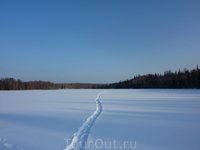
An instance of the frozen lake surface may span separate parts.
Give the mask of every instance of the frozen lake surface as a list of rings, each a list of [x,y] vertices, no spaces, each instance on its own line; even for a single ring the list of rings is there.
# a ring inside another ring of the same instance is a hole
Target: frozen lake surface
[[[0,150],[64,150],[71,143],[75,133],[79,133],[80,127],[84,130],[83,123],[88,121],[89,117],[95,122],[90,127],[84,132],[89,134],[87,141],[86,146],[86,150],[112,150],[116,149],[121,150],[129,150],[133,149],[140,150],[200,150],[200,90],[191,89],[187,90],[166,90],[162,89],[156,90],[137,90],[133,89],[119,90],[110,90],[45,90],[23,91],[0,91]],[[97,104],[98,94],[105,91],[109,92],[103,93],[99,99],[102,106],[102,111],[99,111],[101,107]],[[91,125],[86,124],[87,128]],[[92,118],[96,115],[96,118]]]

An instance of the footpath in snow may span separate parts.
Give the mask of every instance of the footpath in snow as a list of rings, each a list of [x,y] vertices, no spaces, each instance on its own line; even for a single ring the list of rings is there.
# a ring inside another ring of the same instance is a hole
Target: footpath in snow
[[[74,135],[71,141],[71,143],[63,150],[85,150],[86,143],[90,132],[90,130],[93,125],[95,121],[101,113],[102,111],[102,107],[101,103],[99,99],[100,99],[101,94],[106,93],[104,92],[100,92],[102,93],[98,94],[97,98],[95,99],[96,103],[96,109],[94,113],[88,118],[87,119],[78,130]]]

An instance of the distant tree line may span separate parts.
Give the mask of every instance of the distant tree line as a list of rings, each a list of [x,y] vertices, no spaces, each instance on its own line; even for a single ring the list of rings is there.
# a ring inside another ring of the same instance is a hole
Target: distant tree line
[[[24,82],[19,79],[17,80],[13,78],[3,78],[1,79],[0,80],[0,90],[37,90],[41,89],[45,90],[52,89],[79,89],[96,88],[98,86],[100,85],[95,84],[79,83],[68,83],[70,84],[64,83],[53,83],[49,81],[34,81]]]
[[[158,74],[151,74],[134,76],[132,79],[110,84],[99,84],[77,83],[53,83],[49,81],[34,81],[24,82],[19,79],[9,78],[4,78],[0,79],[0,90],[30,90],[45,89],[43,90],[52,89],[93,89],[91,88],[98,89],[103,89],[109,88],[116,89],[131,88],[135,89],[146,88],[180,88],[200,88],[200,70],[197,65],[196,69],[194,69],[190,71],[186,68],[181,71],[181,70],[173,72],[170,70],[164,72],[164,75]]]
[[[170,70],[164,72],[164,75],[158,74],[150,74],[139,76],[141,75],[136,76],[133,78],[129,80],[121,81],[119,82],[106,85],[102,85],[97,88],[112,88],[116,89],[117,88],[121,89],[122,88],[131,88],[135,89],[146,88],[174,88],[172,89],[181,88],[200,88],[200,70],[197,65],[196,69],[194,69],[190,71],[187,69],[186,68],[181,71],[181,70],[173,72]]]
[[[0,90],[22,90],[39,89],[53,89],[58,88],[57,85],[54,84],[48,81],[48,82],[41,81],[37,81],[23,82],[19,79],[17,80],[13,78],[2,78],[0,81]]]

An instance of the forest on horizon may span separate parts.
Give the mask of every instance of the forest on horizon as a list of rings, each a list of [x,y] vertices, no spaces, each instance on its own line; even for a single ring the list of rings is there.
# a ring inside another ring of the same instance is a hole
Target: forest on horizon
[[[196,89],[194,88],[199,89],[200,87],[200,70],[197,64],[196,69],[189,71],[189,70],[185,68],[181,71],[180,68],[178,71],[172,72],[171,70],[165,71],[163,75],[161,74],[155,74],[139,75],[135,76],[131,79],[126,80],[115,83],[107,84],[101,84],[79,83],[55,83],[48,81],[33,81],[23,82],[23,81],[19,79],[9,78],[1,78],[0,81],[0,90],[37,90],[44,89],[42,90],[55,89],[125,89],[129,88],[136,89],[152,89],[157,88],[166,89],[189,89],[191,88]]]

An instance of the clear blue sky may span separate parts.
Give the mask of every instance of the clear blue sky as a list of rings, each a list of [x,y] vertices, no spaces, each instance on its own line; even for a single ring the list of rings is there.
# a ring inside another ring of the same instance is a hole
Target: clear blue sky
[[[142,75],[150,73],[162,73],[166,70],[176,70],[186,68],[190,70],[200,64],[200,0],[0,0],[0,78],[11,77],[25,81],[33,81],[38,80],[51,81],[57,83],[63,82],[68,83],[76,82],[93,83],[110,83],[132,78],[138,74]]]

